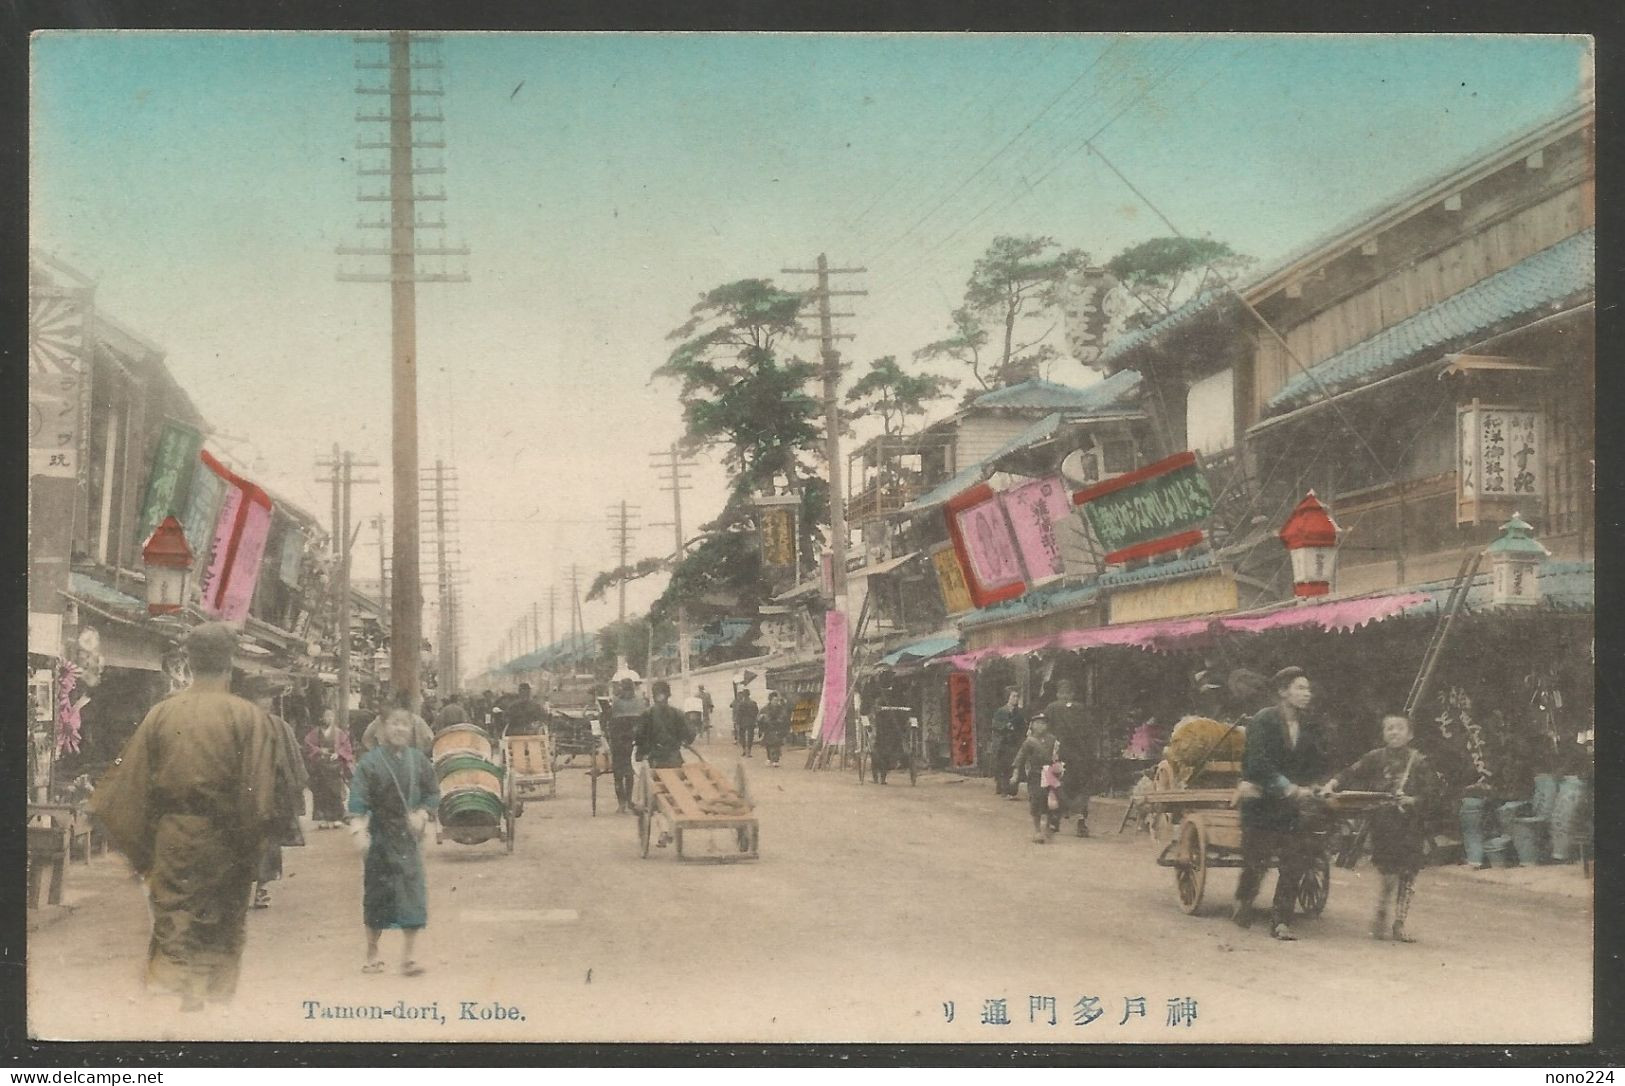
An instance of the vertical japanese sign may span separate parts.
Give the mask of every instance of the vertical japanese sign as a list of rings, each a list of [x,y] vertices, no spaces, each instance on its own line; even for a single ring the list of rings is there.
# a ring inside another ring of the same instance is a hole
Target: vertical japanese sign
[[[822,694],[822,713],[823,721],[820,737],[823,742],[837,744],[844,742],[847,681],[848,632],[844,613],[831,608],[825,615],[824,660],[825,664]]]
[[[976,745],[974,683],[972,674],[965,672],[951,672],[948,677],[950,756],[953,767],[969,767],[976,765]]]
[[[956,614],[971,610],[974,606],[955,550],[948,544],[931,554],[933,567],[936,573],[945,610],[949,614]]]
[[[191,484],[181,520],[186,539],[195,556],[192,579],[193,591],[199,593],[203,572],[210,563],[213,532],[226,491],[226,481],[200,458],[200,465],[193,470]]]
[[[272,502],[262,489],[233,473],[205,451],[201,456],[205,465],[225,482],[226,488],[210,549],[211,556],[202,578],[202,607],[206,614],[223,621],[238,622],[247,617],[267,541],[272,513]]]
[[[78,478],[89,370],[85,347],[90,293],[85,290],[59,288],[43,284],[29,285],[30,424],[29,439],[29,476]]]
[[[1195,545],[1203,538],[1203,527],[1213,514],[1213,497],[1193,452],[1185,451],[1073,494],[1072,503],[1082,507],[1090,527],[1107,552],[1105,562],[1116,563]]]
[[[203,443],[203,437],[195,428],[173,421],[166,421],[155,452],[137,522],[135,544],[138,550],[145,543],[165,516],[183,514],[183,506]]]
[[[985,483],[966,490],[948,501],[945,510],[949,534],[958,553],[971,599],[978,608],[1020,596],[1026,590],[1026,581],[1016,541],[998,494]]]
[[[61,620],[68,583],[75,511],[82,498],[79,475],[89,399],[90,364],[86,344],[92,297],[87,289],[66,289],[44,282],[29,282],[29,407],[28,570],[28,649],[33,652],[54,656],[61,651]]]
[[[1004,492],[1002,500],[1032,587],[1061,577],[1065,571],[1059,531],[1073,510],[1070,495],[1059,475],[1049,478],[1034,480]]]
[[[1543,492],[1543,418],[1539,410],[1483,405],[1475,401],[1471,405],[1458,408],[1457,425],[1458,471],[1458,521],[1476,522],[1481,515],[1503,516],[1508,504],[1519,499],[1538,499]],[[1479,502],[1495,503],[1493,508],[1480,510]]]
[[[304,537],[296,525],[290,521],[285,521],[279,542],[280,550],[278,572],[281,582],[290,588],[298,588],[300,583],[300,574],[304,550]]]

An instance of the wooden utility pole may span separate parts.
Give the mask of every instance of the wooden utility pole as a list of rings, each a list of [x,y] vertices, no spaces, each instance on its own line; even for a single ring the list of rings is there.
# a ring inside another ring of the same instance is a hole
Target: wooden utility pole
[[[359,532],[360,524],[351,529],[351,491],[355,483],[378,483],[376,479],[355,480],[354,469],[358,467],[378,467],[374,461],[357,462],[349,450],[342,451],[335,443],[331,462],[318,461],[318,466],[331,466],[334,485],[334,513],[333,532],[337,548],[335,617],[337,666],[338,675],[336,716],[342,726],[347,726],[351,685],[350,604],[351,563],[355,537]]]
[[[454,640],[452,575],[448,565],[447,534],[447,473],[443,460],[436,458],[434,472],[438,594],[437,667],[442,695],[456,689],[455,668],[453,649]]]
[[[862,296],[868,293],[862,290],[830,290],[829,278],[832,274],[862,274],[867,268],[829,268],[825,254],[819,253],[814,269],[781,268],[782,274],[811,274],[817,276],[817,287],[805,295],[818,301],[828,470],[828,478],[833,592],[838,608],[844,612],[847,593],[846,551],[848,540],[842,472],[839,402],[840,356],[834,345],[837,339],[853,337],[834,332],[830,299],[835,296]]]
[[[387,565],[388,555],[388,549],[386,540],[385,519],[382,514],[378,514],[371,518],[378,536],[379,558],[379,588],[381,604],[389,599],[389,586]]]
[[[388,139],[358,141],[357,148],[388,151],[387,168],[358,167],[358,176],[388,176],[387,193],[362,192],[360,200],[386,203],[391,210],[383,220],[359,223],[362,227],[388,230],[388,247],[339,246],[339,255],[388,257],[388,273],[338,273],[341,281],[389,282],[391,299],[391,406],[394,570],[390,603],[391,684],[395,691],[408,693],[415,708],[421,696],[422,595],[420,577],[418,417],[415,287],[419,281],[467,282],[467,272],[429,272],[417,268],[419,256],[467,256],[467,246],[421,246],[417,240],[417,229],[444,229],[444,222],[419,221],[418,203],[445,200],[444,192],[419,192],[415,176],[445,173],[444,165],[418,165],[415,148],[444,148],[444,140],[418,138],[417,125],[443,123],[443,114],[418,111],[415,99],[443,96],[441,87],[415,83],[415,72],[441,68],[439,61],[413,56],[413,46],[440,40],[399,30],[355,37],[357,44],[387,46],[387,58],[383,63],[356,60],[357,69],[387,69],[387,86],[357,86],[358,95],[388,95],[389,107],[384,112],[355,114],[358,122],[385,124]]]
[[[673,442],[664,455],[664,463],[656,463],[666,474],[666,486],[661,488],[670,492],[673,497],[673,508],[674,550],[672,562],[674,569],[682,560],[686,551],[685,540],[682,523],[681,492],[692,488],[684,485],[689,478],[684,471],[695,466],[694,462],[682,460],[679,443]],[[675,618],[677,627],[679,674],[686,675],[690,668],[690,649],[685,606],[679,601],[677,605]]]
[[[609,511],[611,532],[616,544],[619,559],[617,568],[624,570],[628,566],[630,547],[630,534],[639,527],[631,522],[639,515],[637,506],[629,506],[626,500],[621,500],[617,507],[611,507]],[[619,583],[619,596],[618,621],[624,623],[626,615],[626,581],[623,576]]]

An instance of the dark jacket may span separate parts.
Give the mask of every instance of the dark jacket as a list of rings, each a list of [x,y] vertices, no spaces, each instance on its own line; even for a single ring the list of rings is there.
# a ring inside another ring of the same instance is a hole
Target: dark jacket
[[[693,743],[694,735],[683,714],[673,706],[656,704],[649,709],[638,722],[634,743],[634,759],[649,761],[652,768],[674,768],[682,764],[681,747]]]
[[[787,736],[790,729],[790,720],[791,710],[787,703],[781,701],[776,703],[771,702],[762,710],[759,720],[761,733],[764,739],[781,742]]]
[[[1308,786],[1327,777],[1329,763],[1323,735],[1312,722],[1300,720],[1297,746],[1288,748],[1286,723],[1279,707],[1271,706],[1255,715],[1247,728],[1242,768],[1243,779],[1257,786],[1263,796],[1244,800],[1240,803],[1243,826],[1290,832],[1299,828],[1299,805],[1285,796],[1289,785]]]

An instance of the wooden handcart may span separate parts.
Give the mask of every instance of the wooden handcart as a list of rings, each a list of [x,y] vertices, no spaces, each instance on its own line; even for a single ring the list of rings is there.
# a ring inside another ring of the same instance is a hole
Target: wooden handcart
[[[669,830],[677,859],[728,862],[759,858],[759,827],[742,765],[735,768],[732,783],[722,771],[708,762],[689,762],[677,768],[655,769],[643,766],[634,784],[633,804],[637,812],[640,852],[646,859],[650,853],[657,819]],[[732,832],[736,851],[701,855],[685,854],[685,835],[695,830]]]
[[[512,735],[504,737],[505,802],[513,817],[520,817],[526,803],[555,798],[557,788],[557,760],[551,733],[545,729],[540,733],[531,735]]]
[[[1175,832],[1158,855],[1157,864],[1174,869],[1176,892],[1183,912],[1194,915],[1202,904],[1209,868],[1238,868],[1242,866],[1242,829],[1236,788],[1178,789],[1145,793],[1140,799],[1154,811],[1170,820]],[[1324,808],[1310,822],[1315,855],[1296,892],[1296,907],[1306,916],[1318,916],[1325,908],[1330,894],[1331,844],[1339,820],[1394,801],[1388,793],[1342,792],[1314,798],[1310,803]]]
[[[458,724],[442,730],[436,737],[433,747],[433,758],[441,790],[435,834],[436,844],[442,843],[448,837],[460,844],[477,844],[494,839],[502,840],[508,853],[514,849],[514,810],[508,800],[507,771],[492,760],[495,752],[489,734],[473,724]]]

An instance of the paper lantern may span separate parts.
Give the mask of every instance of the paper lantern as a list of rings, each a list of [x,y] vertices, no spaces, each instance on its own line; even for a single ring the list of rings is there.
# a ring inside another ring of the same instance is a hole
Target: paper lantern
[[[1342,530],[1331,517],[1327,509],[1311,489],[1288,517],[1278,533],[1289,553],[1292,562],[1295,597],[1311,597],[1329,594],[1335,574],[1338,544]]]
[[[146,591],[149,615],[174,613],[182,609],[185,603],[193,556],[180,523],[172,514],[161,522],[141,550],[146,579]]]

